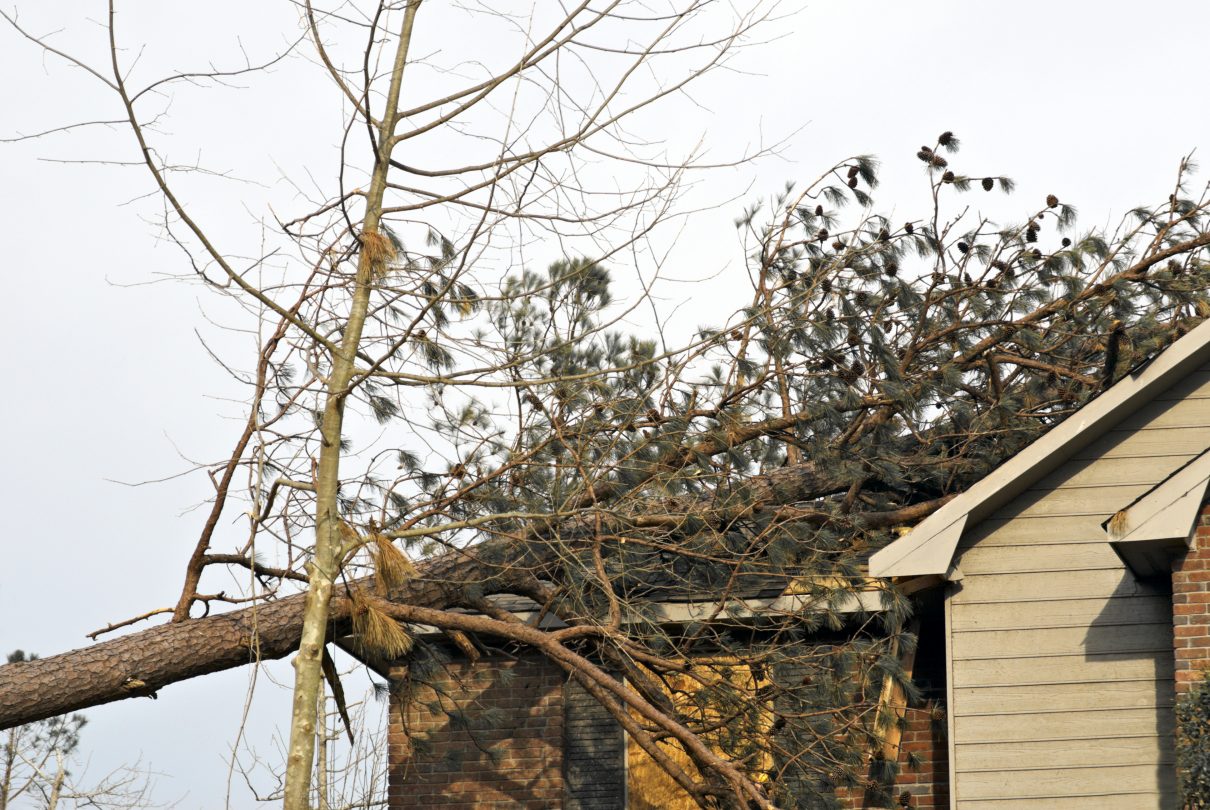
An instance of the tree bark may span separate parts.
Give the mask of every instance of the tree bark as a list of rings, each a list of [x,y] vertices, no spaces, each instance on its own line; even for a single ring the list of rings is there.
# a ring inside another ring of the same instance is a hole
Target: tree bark
[[[276,601],[219,615],[167,624],[59,655],[0,666],[0,730],[123,699],[147,696],[170,684],[264,660],[279,659],[297,650],[301,636],[305,593]],[[496,577],[497,567],[472,556],[451,552],[420,566],[417,577],[391,596],[394,600],[437,609],[457,603],[462,595],[455,582],[488,582],[487,592],[507,589],[509,583]],[[347,629],[350,601],[341,594],[332,599],[329,628],[334,635]]]

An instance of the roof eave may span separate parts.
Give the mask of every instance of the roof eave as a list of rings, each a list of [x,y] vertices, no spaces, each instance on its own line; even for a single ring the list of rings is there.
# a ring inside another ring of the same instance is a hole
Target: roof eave
[[[873,555],[870,561],[870,574],[879,577],[935,575],[944,576],[950,569],[962,533],[996,511],[1154,397],[1205,362],[1210,356],[1210,323],[1209,319],[1095,398],[918,525],[913,531]]]

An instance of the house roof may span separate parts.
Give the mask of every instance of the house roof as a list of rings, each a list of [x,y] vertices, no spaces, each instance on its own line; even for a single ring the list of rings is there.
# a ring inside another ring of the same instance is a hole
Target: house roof
[[[1210,359],[1210,323],[1208,319],[1148,361],[1133,369],[1118,382],[1086,404],[959,496],[936,511],[909,533],[870,557],[870,574],[880,577],[941,575],[956,579],[960,576],[952,570],[953,557],[964,531],[975,526],[1152,399]]]

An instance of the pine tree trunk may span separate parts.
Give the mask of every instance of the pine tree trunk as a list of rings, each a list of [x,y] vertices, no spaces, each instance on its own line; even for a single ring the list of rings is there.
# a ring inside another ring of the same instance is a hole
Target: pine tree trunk
[[[298,648],[303,624],[303,593],[274,602],[217,615],[168,624],[54,656],[0,666],[0,730],[120,700],[149,695],[169,684],[263,660],[280,659]],[[473,553],[451,553],[422,562],[415,577],[390,596],[393,601],[420,607],[442,608],[457,604],[462,596],[462,583],[473,583],[481,593],[507,592],[510,584],[501,577],[540,570],[558,556],[560,547],[531,543],[522,546],[505,538],[496,538],[476,546]],[[797,503],[816,494],[841,490],[850,482],[817,472],[810,461],[750,479],[748,505]],[[941,504],[941,500],[878,516],[881,526],[917,520]],[[348,600],[338,595],[331,600],[328,617],[336,633],[345,631],[349,614]],[[650,503],[643,514],[654,515],[663,511],[658,503]],[[682,517],[692,508],[682,502],[676,507]]]
[[[0,666],[0,730],[114,701],[149,695],[169,684],[263,660],[280,659],[297,649],[302,630],[304,594],[215,616],[164,625],[58,655]],[[459,596],[458,581],[489,583],[501,572],[497,565],[460,554],[448,554],[420,565],[417,576],[391,597],[405,603],[440,608],[455,603]],[[349,600],[339,594],[330,604],[330,618],[336,634],[345,631],[349,614]],[[491,544],[497,552],[507,552],[503,544]]]

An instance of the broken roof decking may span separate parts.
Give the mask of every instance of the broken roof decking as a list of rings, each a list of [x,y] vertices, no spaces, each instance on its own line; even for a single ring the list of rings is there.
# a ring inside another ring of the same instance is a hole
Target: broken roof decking
[[[1150,360],[1134,370],[970,488],[923,521],[909,533],[875,554],[870,561],[870,573],[877,577],[953,576],[951,569],[954,554],[965,530],[989,516],[1138,409],[1210,359],[1210,321],[1205,321]]]

